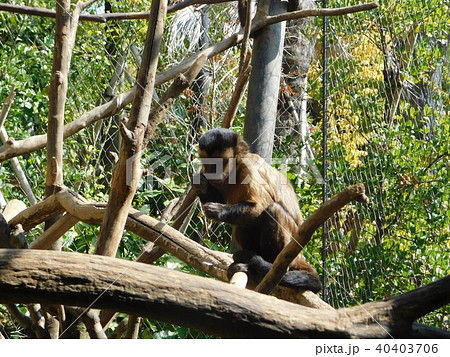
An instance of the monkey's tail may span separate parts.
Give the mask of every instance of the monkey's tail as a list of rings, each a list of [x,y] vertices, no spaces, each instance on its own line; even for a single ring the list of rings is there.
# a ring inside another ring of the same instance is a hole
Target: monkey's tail
[[[228,272],[229,278],[238,271],[242,271],[246,272],[250,280],[257,284],[261,281],[266,274],[270,271],[272,264],[263,259],[260,255],[248,250],[240,250],[233,254],[234,263],[229,267]],[[304,271],[296,270],[286,272],[279,285],[291,288],[297,290],[309,290],[315,293],[321,290],[322,285],[318,278]]]

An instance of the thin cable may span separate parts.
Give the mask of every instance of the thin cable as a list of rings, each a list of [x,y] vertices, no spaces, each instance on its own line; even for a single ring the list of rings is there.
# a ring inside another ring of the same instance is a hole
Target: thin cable
[[[322,127],[322,150],[323,154],[322,159],[322,203],[325,203],[328,199],[328,161],[327,163],[328,155],[328,150],[327,146],[328,142],[327,132],[328,134],[327,108],[328,92],[327,94],[328,78],[328,66],[327,47],[328,49],[327,37],[328,17],[324,16],[323,19],[323,75],[322,73],[323,81],[322,104],[323,108]],[[322,237],[322,261],[323,279],[322,283],[323,288],[322,292],[324,301],[328,303],[327,276],[328,267],[327,266],[326,254],[329,230],[327,222],[326,220],[323,224]],[[327,8],[327,0],[323,0],[323,8]]]

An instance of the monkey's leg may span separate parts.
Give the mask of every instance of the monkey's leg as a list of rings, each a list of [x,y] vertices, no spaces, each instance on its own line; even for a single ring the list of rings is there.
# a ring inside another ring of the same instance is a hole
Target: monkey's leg
[[[295,239],[295,235],[298,229],[298,226],[296,222],[280,204],[274,203],[268,207],[262,216],[265,217],[260,221],[264,223],[261,228],[260,245],[260,251],[263,258],[268,261],[273,263],[277,256],[286,245],[293,239]],[[290,269],[295,270],[300,270],[305,271],[317,277],[318,275],[316,270],[312,265],[308,264],[302,254],[300,254],[290,263]]]
[[[270,270],[272,268],[272,264],[266,261],[260,256],[254,252],[247,250],[240,250],[233,254],[234,263],[229,266],[228,273],[229,278],[237,272],[245,272],[250,280],[247,288],[254,289],[256,286]],[[317,277],[307,272],[294,270],[287,272],[282,279],[279,284],[291,288],[298,290],[310,290],[316,293],[321,290],[321,283]]]
[[[283,248],[284,248],[293,237],[297,230],[297,223],[281,205],[277,203],[273,203],[263,212],[261,222],[261,234],[259,240],[259,250],[263,258],[272,263]]]

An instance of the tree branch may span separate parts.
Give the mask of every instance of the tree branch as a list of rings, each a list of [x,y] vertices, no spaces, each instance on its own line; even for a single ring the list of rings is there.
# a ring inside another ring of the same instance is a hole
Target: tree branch
[[[241,63],[240,70],[233,93],[222,123],[222,128],[229,128],[231,127],[239,105],[242,99],[246,85],[248,82],[252,67],[250,66],[251,55],[250,51],[246,51],[246,56]]]
[[[15,87],[13,84],[11,87],[10,93],[4,103],[2,107],[2,109],[0,113],[0,131],[3,127],[3,125],[11,107],[15,97]],[[7,134],[4,140],[2,137],[2,141],[4,142],[8,139]]]
[[[148,19],[150,15],[150,11],[145,12],[129,13],[106,13],[97,15],[85,14],[80,15],[79,19],[80,21],[91,22],[105,23],[109,21],[131,20],[144,19]],[[51,18],[56,18],[56,14],[55,11],[43,8],[40,8],[18,5],[0,3],[0,11],[15,13]],[[192,5],[203,4],[211,4],[231,2],[236,0],[188,0],[168,6],[167,11],[168,13],[172,13]],[[85,8],[91,4],[86,4]],[[96,0],[90,2],[95,2]]]
[[[15,173],[20,186],[25,193],[30,203],[33,205],[37,202],[33,192],[26,176],[17,158],[12,158],[11,165]],[[15,88],[16,87],[12,86],[10,93],[4,103],[0,115],[0,140],[5,144],[10,142],[8,134],[6,130],[3,126],[5,120],[13,103],[15,95]]]
[[[323,311],[304,307],[206,278],[158,267],[101,256],[51,251],[21,250],[6,250],[0,250],[0,303],[29,303],[42,301],[48,304],[61,304],[114,310],[193,328],[225,337],[254,338],[306,337],[315,338],[367,338],[410,337],[413,333],[411,320],[418,315],[415,311],[425,312],[423,305],[427,298],[432,298],[432,307],[442,306],[450,302],[450,276],[405,294],[382,301],[368,303],[357,307]]]
[[[290,12],[283,13],[278,15],[272,15],[265,17],[260,17],[254,19],[255,27],[252,32],[259,30],[263,27],[271,25],[279,22],[292,20],[309,17],[338,16],[343,15],[375,9],[379,6],[377,2],[375,2],[345,7],[330,9],[322,9],[318,8],[314,9],[307,9]]]
[[[95,253],[102,255],[115,256],[119,244],[121,240],[129,209],[136,190],[140,175],[140,159],[144,148],[143,144],[150,111],[160,49],[167,11],[167,0],[152,0],[151,10],[144,49],[144,54],[137,78],[137,85],[130,116],[125,129],[131,132],[134,140],[132,144],[124,139],[120,152],[118,163],[113,173],[107,211],[103,218]]]
[[[91,339],[108,339],[104,331],[100,322],[99,315],[97,311],[91,309],[85,310],[85,309],[66,306],[65,309],[74,316],[78,319],[82,318],[81,319],[85,325],[88,331],[89,335]]]
[[[46,230],[37,238],[29,245],[30,249],[47,249],[60,238],[72,227],[80,220],[70,214],[66,214],[55,222],[53,225]]]
[[[349,187],[325,203],[309,217],[303,223],[299,228],[297,234],[283,250],[278,255],[273,264],[272,268],[258,285],[255,290],[268,295],[272,290],[280,281],[288,269],[289,265],[294,258],[298,256],[304,247],[310,240],[314,232],[328,219],[336,212],[350,202],[355,200],[364,203],[368,203],[368,199],[365,195],[364,185],[358,184]]]
[[[79,118],[65,125],[63,134],[65,139],[73,135],[79,131],[93,124],[99,120],[112,116],[132,102],[135,91],[135,87],[117,96],[110,101],[91,110],[84,114]],[[0,149],[0,163],[11,158],[31,153],[45,147],[47,142],[47,134],[37,135],[21,140],[15,141],[10,138]]]
[[[34,205],[23,210],[7,222],[9,225],[14,226],[21,224],[23,227],[24,231],[28,231],[39,224],[47,220],[59,215],[64,212],[63,208],[59,203],[55,195],[53,195]]]
[[[155,131],[162,120],[166,112],[170,107],[178,96],[187,88],[191,85],[207,60],[207,56],[203,54],[199,58],[186,72],[177,76],[167,90],[163,94],[160,99],[159,103],[155,103],[149,115],[148,123],[145,135],[143,147],[145,148],[152,137]]]

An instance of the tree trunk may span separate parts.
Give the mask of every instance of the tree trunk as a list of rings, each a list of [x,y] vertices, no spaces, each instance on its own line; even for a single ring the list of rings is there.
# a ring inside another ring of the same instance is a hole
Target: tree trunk
[[[257,32],[254,41],[252,59],[252,70],[249,81],[246,117],[244,128],[244,138],[250,146],[251,151],[256,153],[270,162],[272,157],[273,143],[277,113],[278,95],[280,83],[282,58],[284,44],[285,22],[281,22],[266,27]],[[287,11],[287,2],[272,0],[263,0],[258,5],[258,12],[265,7],[270,7],[269,14],[274,15]]]
[[[64,120],[64,113],[68,84],[68,75],[73,45],[73,41],[71,44],[71,25],[70,6],[70,0],[56,1],[56,15],[55,34],[52,73],[49,91],[49,108],[47,136],[48,134],[47,149],[46,197],[49,197],[63,185],[63,173],[62,169],[63,159],[63,142]],[[49,229],[59,218],[59,215],[45,222],[45,230]],[[62,241],[55,241],[51,249],[61,250]]]

